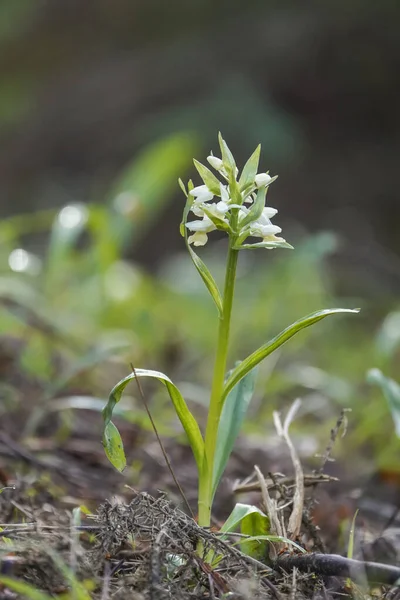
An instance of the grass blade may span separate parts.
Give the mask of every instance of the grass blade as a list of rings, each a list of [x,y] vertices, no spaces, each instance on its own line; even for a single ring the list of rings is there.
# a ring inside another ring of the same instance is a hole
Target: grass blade
[[[21,597],[26,598],[30,600],[54,600],[54,596],[52,594],[51,596],[40,590],[23,581],[6,576],[0,576],[0,584],[4,585],[7,588],[21,595]]]

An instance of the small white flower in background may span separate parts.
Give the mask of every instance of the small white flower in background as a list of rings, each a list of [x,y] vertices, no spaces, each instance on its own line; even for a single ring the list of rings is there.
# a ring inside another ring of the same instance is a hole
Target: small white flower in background
[[[208,233],[216,229],[216,227],[212,221],[205,215],[202,220],[198,220],[186,223],[186,227],[195,233],[188,238],[188,244],[193,243],[194,246],[203,246],[207,243],[208,237]]]

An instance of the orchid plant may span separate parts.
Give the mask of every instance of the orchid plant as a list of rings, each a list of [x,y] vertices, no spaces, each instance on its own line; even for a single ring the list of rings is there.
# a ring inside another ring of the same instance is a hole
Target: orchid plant
[[[295,322],[237,364],[231,371],[227,372],[227,362],[232,309],[239,251],[261,248],[269,249],[280,248],[293,249],[280,235],[282,229],[270,221],[277,213],[276,209],[265,205],[267,192],[277,177],[265,172],[258,172],[260,145],[251,155],[240,174],[233,156],[224,139],[219,133],[220,158],[211,154],[206,160],[214,171],[195,159],[194,163],[203,183],[195,187],[191,180],[186,187],[180,179],[179,184],[186,198],[180,230],[191,258],[215,304],[218,314],[218,335],[208,414],[204,435],[179,390],[167,376],[159,372],[142,369],[136,369],[113,388],[103,412],[104,423],[103,444],[109,460],[120,472],[125,468],[126,460],[120,435],[112,420],[113,410],[128,383],[137,377],[149,377],[157,379],[165,385],[193,452],[198,471],[198,521],[201,526],[210,526],[213,499],[242,424],[255,387],[256,369],[259,363],[301,330],[333,314],[359,311],[355,309],[333,309],[321,310]],[[204,246],[207,242],[209,233],[216,230],[225,232],[228,238],[228,245],[224,288],[222,293],[208,268],[192,247]]]

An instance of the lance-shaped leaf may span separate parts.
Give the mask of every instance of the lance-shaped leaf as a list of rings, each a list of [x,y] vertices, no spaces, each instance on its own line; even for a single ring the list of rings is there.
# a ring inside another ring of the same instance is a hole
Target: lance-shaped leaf
[[[188,242],[187,229],[186,227],[187,217],[193,202],[192,196],[188,195],[186,204],[184,210],[182,220],[180,227],[180,231],[185,240],[186,245],[191,259],[198,272],[206,286],[217,308],[220,317],[222,316],[223,306],[221,295],[218,286],[206,265],[194,251]]]
[[[111,420],[109,420],[104,427],[102,443],[107,457],[111,463],[118,471],[122,472],[126,466],[126,459],[121,436],[117,428]]]
[[[240,243],[234,245],[233,248],[237,250],[251,250],[259,248],[271,249],[275,248],[294,249],[292,245],[285,241],[272,241],[270,242],[260,242],[252,244],[248,244]]]
[[[240,363],[232,372],[225,384],[222,396],[224,402],[229,393],[240,380],[265,358],[275,350],[281,346],[298,332],[331,315],[343,313],[358,313],[360,309],[342,309],[328,309],[316,312],[308,316],[297,321],[288,327],[266,344],[259,348]]]
[[[167,376],[160,372],[156,371],[141,369],[135,369],[135,371],[120,381],[111,391],[108,402],[102,411],[104,422],[104,429],[105,433],[110,432],[110,426],[113,410],[115,406],[121,398],[123,392],[128,383],[138,377],[148,377],[156,379],[165,385],[173,404],[178,417],[183,427],[194,455],[199,471],[203,464],[204,446],[204,442],[198,425],[187,405],[179,390]],[[114,443],[117,438],[113,438]]]
[[[184,183],[180,177],[178,180],[178,182],[179,186],[184,194],[187,199],[188,193],[188,191],[187,191]]]
[[[229,189],[231,197],[232,200],[234,204],[242,205],[244,197],[241,193],[238,183],[235,178],[234,174],[232,174],[229,181]]]
[[[385,376],[380,370],[375,368],[370,370],[367,377],[368,381],[379,386],[385,397],[390,409],[395,426],[396,434],[400,439],[400,385],[394,380]]]
[[[258,169],[261,147],[259,144],[256,149],[250,157],[246,163],[240,176],[239,181],[239,185],[241,192],[250,185],[254,184],[254,180],[257,173]]]
[[[229,458],[232,452],[234,444],[239,433],[249,405],[253,395],[256,380],[257,370],[253,369],[239,382],[229,394],[224,404],[219,424],[214,463],[213,484],[213,495],[214,495]]]
[[[239,223],[240,228],[242,228],[258,219],[261,215],[265,206],[265,202],[267,190],[264,186],[258,189],[255,201],[249,210],[247,214]]]
[[[218,138],[221,151],[221,154],[223,165],[228,175],[232,175],[235,176],[236,170],[236,165],[235,160],[228,146],[223,138],[221,133],[219,133]]]
[[[214,195],[219,196],[220,194],[220,182],[216,176],[204,165],[195,159],[194,160],[194,164],[198,172],[204,183],[207,187]]]
[[[203,211],[205,214],[212,222],[216,227],[217,229],[229,232],[231,231],[229,224],[220,217],[217,216],[211,211],[204,206]]]

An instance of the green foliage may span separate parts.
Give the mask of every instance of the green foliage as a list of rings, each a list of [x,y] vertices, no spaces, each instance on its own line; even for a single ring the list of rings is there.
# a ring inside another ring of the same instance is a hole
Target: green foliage
[[[242,427],[250,402],[253,396],[256,382],[257,369],[253,369],[231,390],[224,404],[219,424],[216,449],[213,479],[213,496],[215,492],[233,449],[236,440]]]
[[[19,580],[6,576],[0,576],[0,583],[10,589],[19,594],[24,598],[31,600],[51,600],[55,597],[47,594],[27,583],[23,581]]]
[[[117,358],[126,365],[133,357],[140,362],[141,357],[162,355],[169,340],[169,333],[174,327],[174,310],[170,320],[167,307],[176,304],[176,295],[134,265],[124,260],[123,253],[127,245],[138,244],[160,208],[168,202],[178,174],[190,168],[190,157],[197,143],[195,138],[185,134],[178,134],[159,141],[145,149],[132,165],[126,168],[116,184],[108,202],[103,204],[70,204],[58,211],[47,211],[11,217],[0,222],[0,335],[21,346],[16,354],[22,374],[38,382],[42,390],[42,406],[39,412],[36,405],[26,431],[31,433],[44,415],[50,400],[78,384],[82,394],[97,396],[105,393],[107,370]],[[43,259],[25,250],[32,234],[41,234],[43,240],[49,230],[48,245]],[[140,406],[128,416],[142,422],[143,412]],[[102,365],[102,378],[96,377],[96,370]],[[11,409],[18,410],[18,403],[10,403]],[[4,388],[4,393],[11,394],[12,390]]]
[[[260,509],[255,506],[250,505],[241,503],[237,503],[231,513],[226,520],[222,526],[220,530],[221,533],[227,533],[236,531],[240,525],[242,521],[253,514],[257,514],[262,517],[267,518],[267,517]],[[262,534],[266,533],[260,531],[258,533]]]
[[[269,342],[259,348],[249,356],[242,361],[231,373],[224,387],[223,394],[223,398],[226,398],[235,385],[263,360],[301,330],[314,324],[323,319],[327,316],[342,313],[358,313],[359,309],[328,309],[317,312],[297,321],[288,327]]]
[[[115,406],[120,400],[123,392],[128,383],[138,377],[147,377],[156,379],[165,385],[170,397],[177,415],[184,429],[193,452],[198,468],[201,469],[204,453],[204,442],[198,425],[179,390],[167,376],[159,372],[142,369],[135,369],[135,372],[129,375],[118,383],[111,391],[108,403],[103,409],[104,429],[103,442],[107,455],[111,462],[118,470],[122,470],[125,466],[125,458],[121,439],[117,430],[111,421],[113,410]]]
[[[111,463],[118,471],[122,472],[126,466],[126,459],[124,451],[122,439],[118,430],[112,421],[107,421],[104,426],[103,437],[103,444],[107,457]]]
[[[226,533],[235,532],[240,526],[242,534],[248,536],[241,539],[239,543],[243,552],[255,558],[261,554],[265,558],[268,543],[279,542],[291,545],[301,552],[306,552],[303,548],[294,542],[281,536],[273,535],[268,533],[270,524],[268,516],[255,506],[241,503],[237,503],[223,525],[220,530],[221,533]]]
[[[245,192],[252,184],[258,171],[259,159],[260,159],[261,145],[258,145],[257,147],[246,163],[243,169],[239,179],[239,187],[241,192]]]
[[[242,551],[256,559],[261,561],[265,561],[268,554],[268,542],[264,540],[261,541],[253,538],[259,536],[267,536],[270,532],[270,518],[261,512],[253,511],[244,517],[241,522],[241,534],[245,535],[252,539],[252,541],[244,540],[241,547]]]
[[[156,205],[162,207],[168,199],[160,184],[150,190],[131,165],[134,177],[125,172],[122,179],[131,183],[124,200],[122,183],[116,182],[109,202],[104,204],[72,205],[76,231],[60,226],[69,212],[44,211],[4,219],[0,224],[0,334],[5,342],[17,343],[16,365],[22,376],[40,385],[43,410],[37,413],[37,403],[32,402],[32,410],[36,413],[27,428],[31,433],[49,409],[60,414],[81,409],[99,411],[109,390],[109,381],[118,373],[123,377],[131,359],[135,364],[166,365],[171,346],[176,348],[181,359],[171,373],[194,415],[197,409],[193,401],[206,406],[208,391],[204,382],[209,381],[215,337],[215,309],[191,264],[190,258],[177,255],[166,259],[156,279],[122,258],[127,242],[137,244],[154,217]],[[396,379],[400,334],[398,307],[389,300],[374,315],[365,301],[363,315],[356,321],[341,319],[331,325],[329,321],[308,333],[306,348],[300,337],[293,337],[289,346],[263,363],[244,427],[247,433],[266,434],[272,410],[282,406],[286,399],[300,394],[310,406],[318,406],[303,419],[303,427],[322,444],[326,441],[326,420],[334,418],[341,407],[351,407],[353,411],[345,447],[354,453],[366,443],[373,449],[380,465],[388,467],[398,466],[395,457],[400,443],[395,434],[382,445],[381,427],[391,427],[391,417],[379,389],[365,384],[365,372],[371,364]],[[235,357],[248,355],[302,314],[331,304],[354,305],[362,302],[335,298],[327,259],[338,243],[331,233],[312,235],[302,235],[296,242],[296,252],[269,257],[268,269],[258,268],[253,255],[242,255],[231,336]],[[209,251],[206,247],[197,259],[200,270],[206,269],[215,302],[221,311],[223,261],[218,246]],[[8,263],[10,252],[27,246],[30,234],[44,234],[51,229],[50,241],[43,259],[29,252],[25,271],[11,271]],[[144,428],[151,427],[134,389],[130,398],[126,394],[113,413]],[[175,433],[172,404],[157,391],[150,401],[157,409],[157,422],[163,436]],[[18,388],[6,376],[0,384],[0,413],[19,410],[21,399]],[[159,194],[159,202],[146,214],[146,205],[135,212],[136,182],[143,200],[150,193]],[[153,146],[157,155],[166,158],[174,144],[168,139]],[[167,173],[166,191],[175,185],[177,173],[165,168],[161,173]],[[186,145],[181,154],[190,168]],[[160,165],[157,158],[150,180]],[[186,384],[189,380],[199,386],[189,388]],[[212,264],[213,276],[204,264]]]
[[[378,369],[371,369],[368,373],[368,378],[369,382],[378,385],[381,389],[385,397],[392,415],[397,436],[400,438],[400,385],[394,380],[384,376],[382,372]]]

